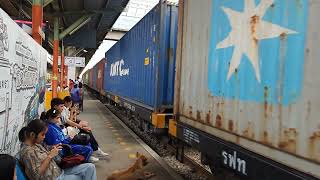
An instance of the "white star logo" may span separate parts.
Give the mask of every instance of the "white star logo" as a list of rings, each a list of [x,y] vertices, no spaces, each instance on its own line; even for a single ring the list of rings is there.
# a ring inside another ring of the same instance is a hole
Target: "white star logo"
[[[274,0],[262,0],[258,6],[255,5],[255,0],[244,0],[245,4],[244,11],[242,12],[235,11],[229,8],[221,7],[228,17],[232,29],[228,36],[222,41],[218,43],[216,49],[225,48],[232,46],[234,46],[234,50],[230,64],[227,76],[227,80],[229,80],[231,76],[239,66],[243,53],[247,56],[251,63],[255,71],[257,80],[260,84],[260,75],[259,62],[258,47],[259,40],[266,39],[274,38],[283,35],[294,34],[298,32],[288,29],[284,28],[278,25],[267,22],[262,19],[268,8],[272,5]]]

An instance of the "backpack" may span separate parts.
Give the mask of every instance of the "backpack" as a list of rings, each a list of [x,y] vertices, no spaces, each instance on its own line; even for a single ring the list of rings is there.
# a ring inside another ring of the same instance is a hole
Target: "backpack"
[[[63,144],[62,146],[65,153],[65,156],[62,158],[60,164],[59,162],[59,167],[61,167],[63,169],[70,168],[83,163],[84,161],[85,163],[85,157],[81,155],[77,154],[73,154],[71,147],[69,145]]]
[[[85,145],[85,146],[89,144],[90,142],[90,135],[89,135],[85,133],[80,133],[76,134],[73,138],[70,143],[72,144]]]

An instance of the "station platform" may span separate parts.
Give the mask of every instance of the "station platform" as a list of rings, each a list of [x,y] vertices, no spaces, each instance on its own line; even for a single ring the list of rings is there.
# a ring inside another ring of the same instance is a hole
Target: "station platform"
[[[104,180],[115,171],[126,169],[135,162],[137,152],[147,157],[148,163],[140,172],[151,172],[156,175],[148,179],[157,180],[183,179],[179,175],[174,172],[158,155],[138,137],[102,104],[102,103],[89,93],[85,93],[84,106],[84,110],[80,114],[79,118],[88,121],[93,129],[93,133],[97,140],[101,149],[109,154],[109,156],[99,160],[99,162],[95,163],[97,171],[98,180]],[[128,179],[145,179],[136,174]]]

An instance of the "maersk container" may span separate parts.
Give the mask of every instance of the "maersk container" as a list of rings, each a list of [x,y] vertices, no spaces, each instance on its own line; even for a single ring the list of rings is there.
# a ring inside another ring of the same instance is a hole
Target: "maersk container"
[[[220,0],[185,0],[180,12],[183,17],[179,24],[179,40],[177,51],[177,66],[175,97],[175,112],[178,119],[178,137],[200,149],[203,153],[216,167],[221,166],[232,170],[250,179],[312,179],[309,175],[320,178],[320,79],[318,74],[320,65],[320,53],[319,49],[320,39],[319,19],[320,15],[320,0]]]
[[[139,104],[145,108],[152,110],[163,110],[168,108],[172,108],[173,104],[174,86],[174,74],[177,27],[178,9],[176,5],[172,5],[162,1],[157,5],[127,33],[111,48],[105,53],[107,63],[105,68],[104,79],[104,89],[106,92],[126,99],[133,103]]]

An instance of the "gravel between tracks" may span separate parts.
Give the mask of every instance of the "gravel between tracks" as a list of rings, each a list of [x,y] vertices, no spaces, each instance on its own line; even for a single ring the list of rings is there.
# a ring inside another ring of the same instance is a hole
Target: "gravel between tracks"
[[[119,112],[119,110],[112,106],[106,106],[117,116],[142,139],[163,158],[168,165],[185,179],[188,180],[207,180],[210,178],[205,175],[196,171],[196,169],[180,162],[175,158],[174,152],[171,151],[166,148],[166,145],[162,143],[159,139],[153,136],[148,132],[142,131],[140,128],[139,129],[135,120],[129,120],[124,114],[124,113]],[[201,165],[200,160],[200,153],[195,151],[190,148],[187,148],[185,152],[186,155],[191,159]],[[202,166],[203,167],[210,171],[208,167]]]

